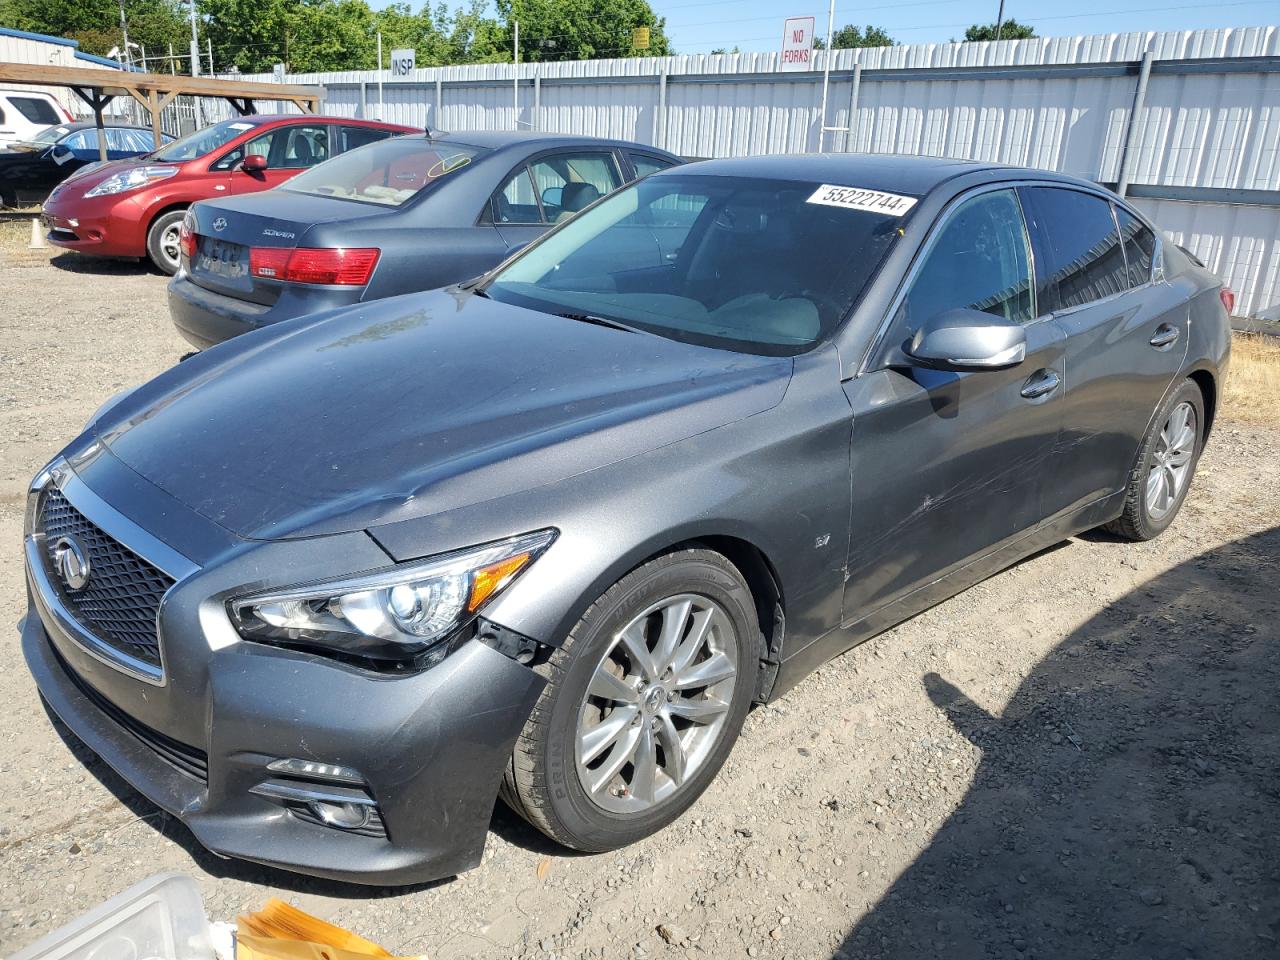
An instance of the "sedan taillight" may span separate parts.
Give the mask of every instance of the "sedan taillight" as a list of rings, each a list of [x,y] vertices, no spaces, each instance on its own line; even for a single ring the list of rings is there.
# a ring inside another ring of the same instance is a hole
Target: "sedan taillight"
[[[180,247],[182,254],[186,256],[189,260],[195,258],[197,247],[197,236],[188,220],[184,219],[180,225]]]
[[[1219,292],[1220,299],[1229,317],[1234,314],[1235,303],[1235,294],[1229,287],[1223,286]]]
[[[331,285],[351,285],[362,286],[367,284],[380,255],[379,248],[251,248],[250,253],[250,272],[253,277],[299,283]]]

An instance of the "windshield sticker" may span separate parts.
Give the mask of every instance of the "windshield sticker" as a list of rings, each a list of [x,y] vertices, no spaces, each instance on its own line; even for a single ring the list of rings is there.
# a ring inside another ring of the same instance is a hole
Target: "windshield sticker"
[[[253,128],[253,124],[244,122],[235,122],[230,124],[228,128],[241,131],[248,130]]]
[[[893,216],[901,216],[910,210],[917,202],[915,198],[867,189],[836,185],[823,184],[806,201],[810,203],[878,213]]]

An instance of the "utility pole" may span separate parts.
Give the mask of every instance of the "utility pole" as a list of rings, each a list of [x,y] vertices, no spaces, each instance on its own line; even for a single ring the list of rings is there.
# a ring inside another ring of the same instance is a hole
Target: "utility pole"
[[[1000,0],[998,12],[997,27],[995,36],[995,40],[998,41],[1001,39],[1002,28],[1004,17],[1004,0]]]
[[[130,63],[129,42],[126,17],[124,4],[124,0],[119,0],[120,21],[123,41],[124,60],[127,66]]]
[[[519,130],[519,54],[519,23],[517,19],[514,23],[513,42],[513,98],[514,116],[513,129]]]
[[[824,66],[821,109],[821,116],[819,146],[819,153],[824,152],[827,127],[827,108],[831,58],[833,53],[832,46],[833,41],[835,0],[830,0],[828,14],[828,27],[827,36],[823,58]]]
[[[377,34],[378,77],[379,112],[377,119],[381,121],[385,115],[384,106],[383,75],[383,56],[382,35],[380,31]]]
[[[210,76],[214,74],[214,63],[212,50],[211,37],[206,38],[209,72]]]
[[[200,75],[200,56],[197,31],[197,21],[195,0],[189,0],[189,7],[191,31],[190,60],[190,72],[193,77]]]

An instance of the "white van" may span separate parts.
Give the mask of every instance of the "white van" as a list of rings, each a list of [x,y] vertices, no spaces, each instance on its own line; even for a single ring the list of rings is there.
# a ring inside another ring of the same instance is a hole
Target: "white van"
[[[10,144],[31,139],[35,134],[51,125],[74,121],[71,113],[51,95],[38,90],[0,89],[0,149],[7,148]]]

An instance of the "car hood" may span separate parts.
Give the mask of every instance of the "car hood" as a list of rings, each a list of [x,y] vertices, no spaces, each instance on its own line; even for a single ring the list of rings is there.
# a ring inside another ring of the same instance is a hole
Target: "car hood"
[[[445,511],[562,480],[764,411],[780,402],[790,377],[792,360],[744,355],[550,316],[453,290],[405,296],[285,324],[234,339],[180,364],[111,406],[91,428],[106,448],[134,471],[207,518],[248,539],[281,538],[343,532]]]

